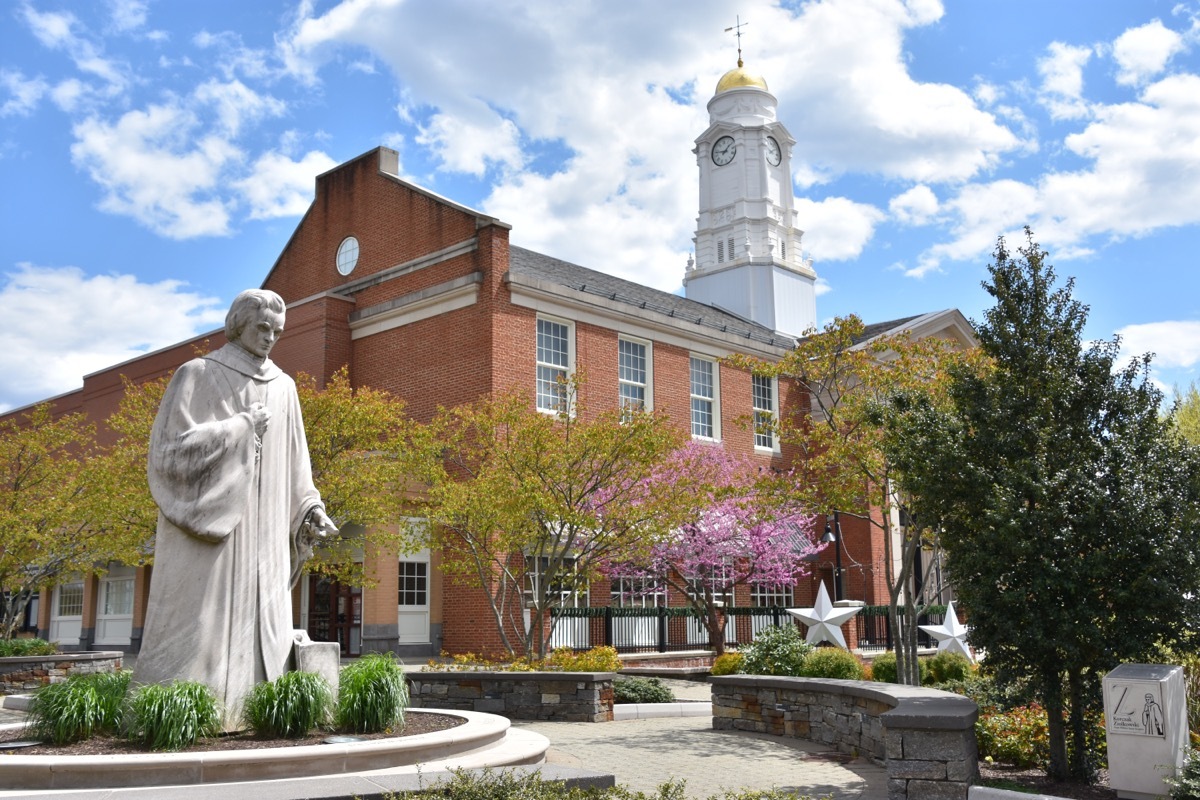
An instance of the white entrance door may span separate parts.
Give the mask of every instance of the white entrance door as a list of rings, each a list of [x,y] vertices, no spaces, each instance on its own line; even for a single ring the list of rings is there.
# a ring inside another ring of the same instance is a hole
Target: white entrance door
[[[400,644],[430,643],[429,586],[429,550],[423,550],[418,553],[407,555],[401,558],[398,563],[399,579],[398,604],[398,640]]]
[[[133,615],[134,567],[125,566],[113,566],[107,575],[100,580],[96,621],[95,645],[129,645],[131,639]]]

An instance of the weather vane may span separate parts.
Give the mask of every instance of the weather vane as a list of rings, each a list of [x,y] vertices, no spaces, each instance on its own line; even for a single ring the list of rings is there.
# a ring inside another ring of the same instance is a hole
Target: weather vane
[[[740,29],[749,23],[741,23],[740,19],[740,15],[736,16],[737,24],[734,26],[724,29],[724,32],[734,31],[737,38],[738,59],[737,63],[739,68],[743,66],[742,56],[741,39],[742,34]]]

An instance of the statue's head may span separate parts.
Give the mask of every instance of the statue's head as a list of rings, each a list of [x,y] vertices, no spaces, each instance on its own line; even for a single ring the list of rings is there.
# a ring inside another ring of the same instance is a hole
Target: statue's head
[[[285,304],[281,296],[271,290],[249,289],[239,293],[233,302],[225,320],[225,333],[228,340],[237,341],[240,337],[246,325],[255,320],[262,308],[281,314],[285,312]]]
[[[242,292],[234,299],[225,321],[225,333],[229,341],[237,343],[249,351],[261,357],[266,357],[282,329],[286,306],[282,298],[276,293],[268,290],[250,289]],[[276,335],[268,337],[269,341],[259,341],[252,328],[249,332],[247,326],[258,326],[265,321]]]

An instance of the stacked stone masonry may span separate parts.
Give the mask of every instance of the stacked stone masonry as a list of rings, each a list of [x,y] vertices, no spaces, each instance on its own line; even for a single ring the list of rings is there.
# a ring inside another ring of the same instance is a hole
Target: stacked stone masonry
[[[947,692],[871,682],[749,676],[713,677],[713,727],[719,730],[738,730],[799,738],[820,743],[842,752],[869,757],[887,766],[889,800],[966,800],[968,788],[978,778],[978,755],[973,726],[979,710],[971,700]]]
[[[78,675],[119,671],[122,667],[122,653],[109,651],[95,652],[0,658],[0,695],[25,693],[49,684],[62,682],[72,675]]]
[[[410,685],[410,703],[411,707],[475,711],[501,715],[510,719],[529,720],[603,722],[613,720],[613,673],[522,672],[518,673],[474,671],[468,672],[433,672],[424,671],[407,674]]]

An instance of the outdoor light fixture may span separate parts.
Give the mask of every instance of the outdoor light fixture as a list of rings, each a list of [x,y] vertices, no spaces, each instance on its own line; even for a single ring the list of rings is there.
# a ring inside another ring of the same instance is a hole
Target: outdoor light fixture
[[[835,571],[834,576],[835,602],[843,600],[842,572],[841,559],[840,555],[842,534],[838,511],[834,511],[832,528],[827,518],[822,539],[823,544],[833,543],[835,552]]]

